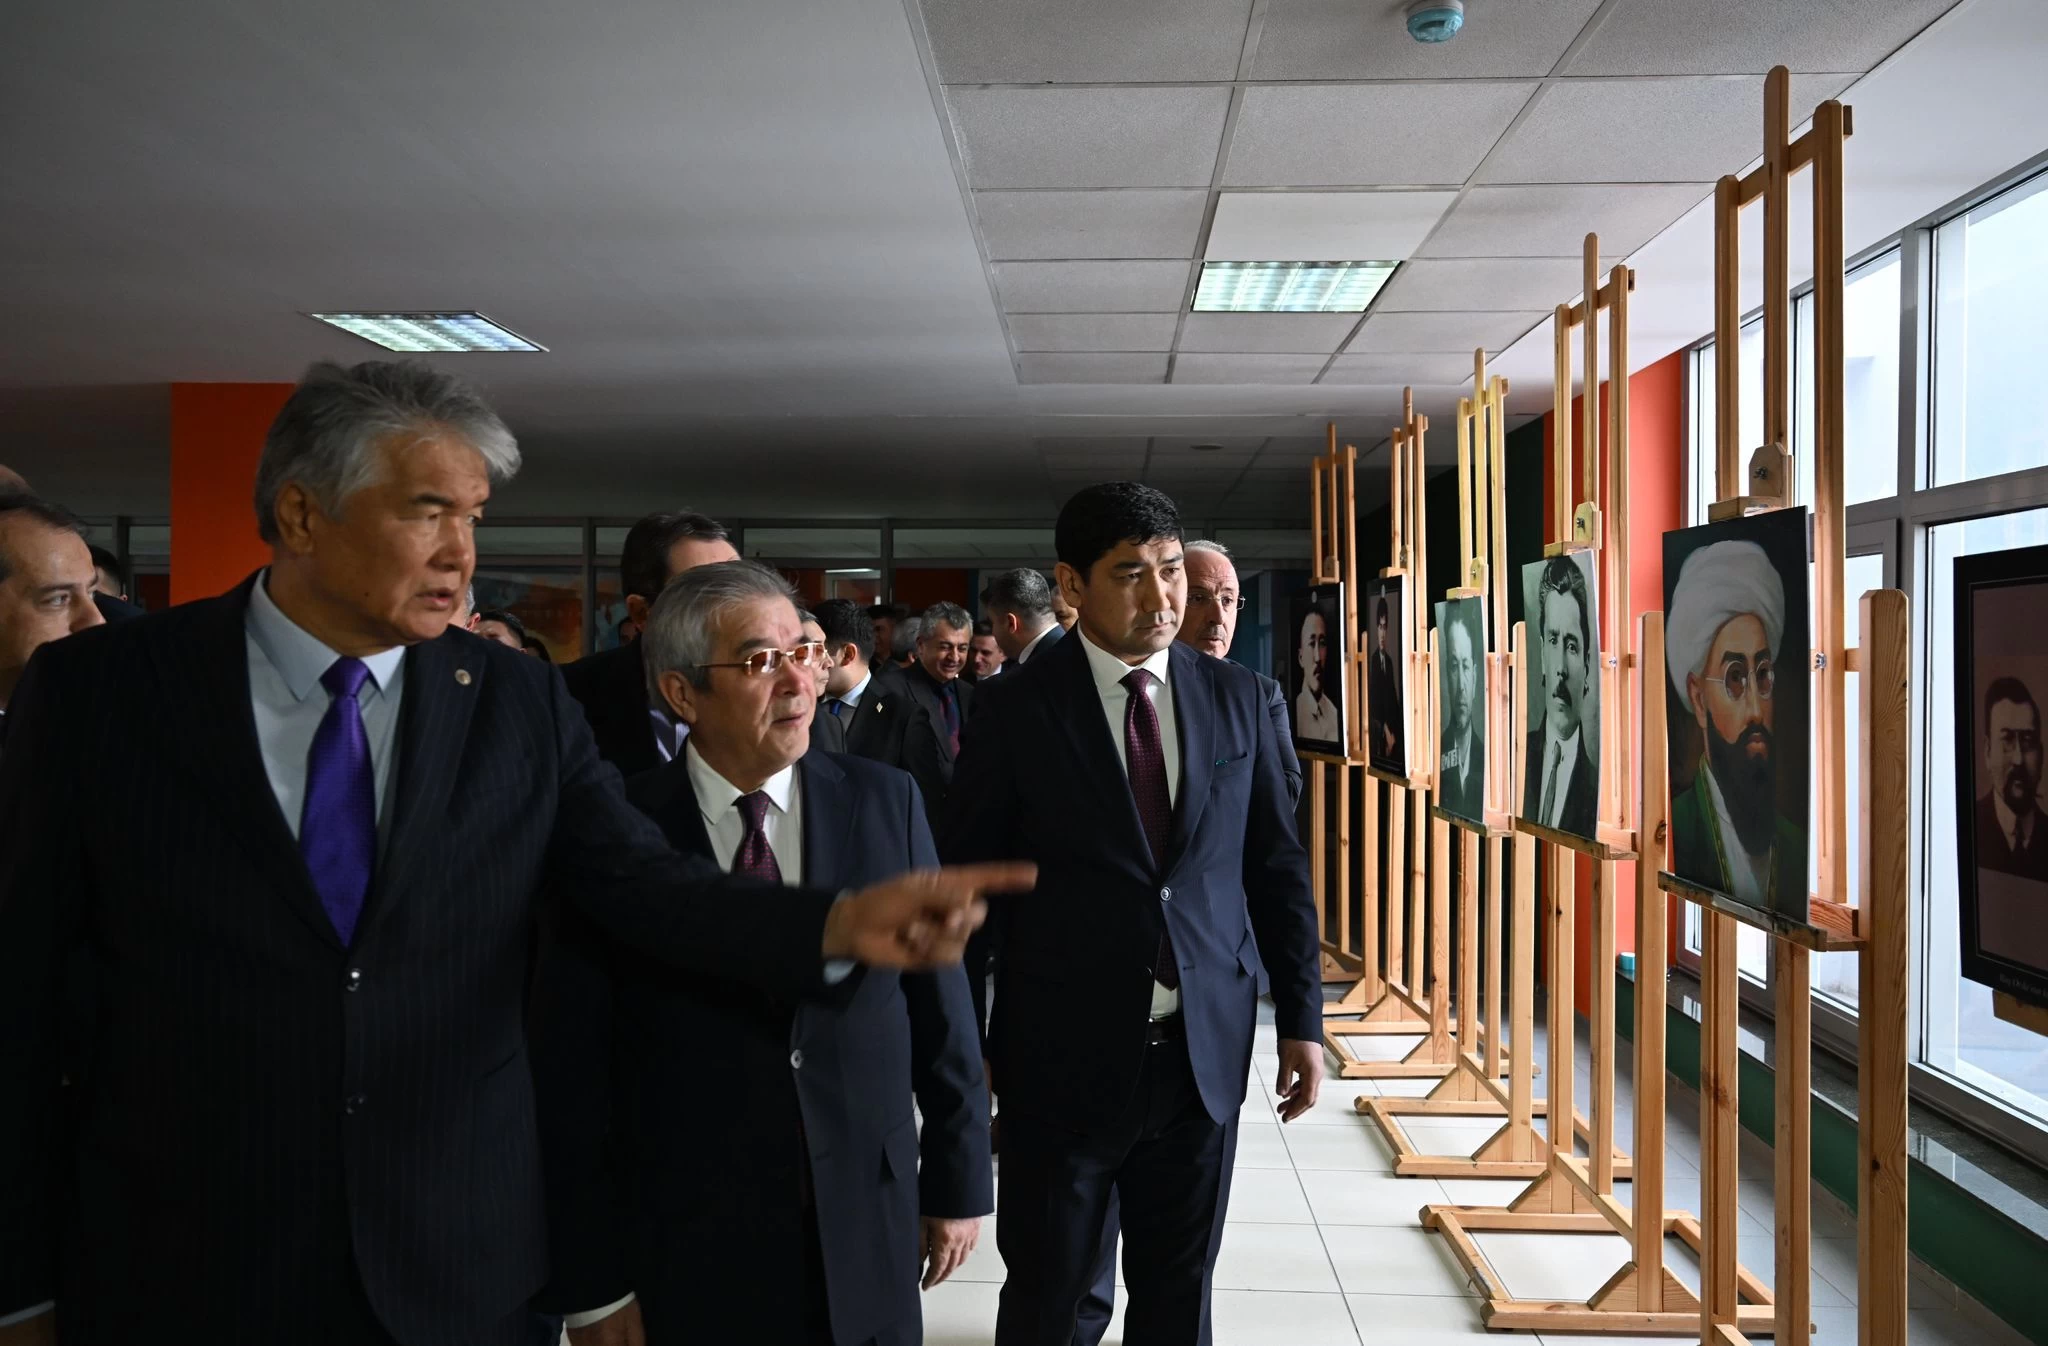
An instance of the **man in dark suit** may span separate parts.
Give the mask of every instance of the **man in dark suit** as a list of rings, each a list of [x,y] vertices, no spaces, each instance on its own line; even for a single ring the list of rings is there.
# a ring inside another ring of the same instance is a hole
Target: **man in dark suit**
[[[1021,667],[1040,651],[1058,641],[1066,631],[1054,618],[1054,594],[1044,575],[1035,569],[1021,568],[999,573],[984,588],[979,597],[996,642],[1010,664]]]
[[[1572,556],[1565,555],[1548,558],[1539,578],[1538,667],[1534,685],[1543,697],[1544,725],[1526,735],[1523,816],[1546,827],[1588,838],[1595,835],[1598,809],[1598,769],[1587,748],[1583,717],[1597,654],[1590,622],[1591,609],[1585,575]]]
[[[816,614],[832,662],[817,716],[835,719],[844,726],[846,752],[889,765],[902,768],[903,726],[912,702],[902,689],[897,671],[873,668],[869,659],[876,637],[868,613],[850,600],[832,599],[819,604]]]
[[[31,494],[0,492],[0,717],[5,717],[13,692],[33,654],[46,643],[100,624],[104,618],[94,601],[95,570],[81,524],[67,512]],[[0,738],[7,727],[0,718]]]
[[[984,1084],[965,977],[958,966],[925,974],[851,973],[845,1003],[830,1007],[769,996],[726,979],[682,976],[568,912],[545,954],[536,996],[535,1065],[552,1228],[553,1274],[540,1305],[566,1314],[574,1346],[643,1319],[650,1346],[740,1340],[763,1346],[917,1342],[921,1337],[917,1286],[942,1282],[972,1250],[993,1199]],[[651,682],[691,733],[679,759],[630,783],[629,795],[678,849],[740,874],[845,889],[904,868],[934,868],[936,857],[914,784],[904,772],[808,748],[817,668],[824,668],[822,643],[805,639],[788,583],[771,569],[744,561],[697,568],[674,581],[655,604],[643,634]],[[710,1077],[747,1083],[721,1107],[706,1108],[696,1083]]]
[[[581,658],[563,669],[564,682],[588,718],[600,756],[629,778],[673,758],[683,734],[645,687],[642,650],[637,635],[631,642]],[[621,551],[620,574],[629,620],[636,629],[644,627],[647,612],[667,581],[691,567],[737,558],[728,529],[705,515],[687,511],[647,515],[632,526]]]
[[[1485,726],[1480,694],[1484,641],[1467,609],[1453,602],[1443,606],[1448,615],[1440,627],[1439,650],[1444,665],[1440,680],[1444,693],[1441,726],[1441,752],[1437,790],[1439,805],[1457,816],[1478,821],[1484,813],[1484,785]]]
[[[724,977],[791,1000],[838,997],[828,960],[939,967],[959,957],[981,875],[910,876],[841,897],[834,888],[773,888],[677,855],[630,805],[551,667],[446,626],[474,567],[474,525],[491,491],[519,462],[512,435],[472,391],[426,365],[315,365],[277,416],[257,471],[258,525],[274,559],[230,594],[45,645],[12,699],[21,721],[0,763],[0,1088],[0,1321],[28,1312],[0,1341],[48,1340],[50,1306],[64,1342],[526,1343],[542,1328],[525,1305],[546,1276],[542,1180],[523,1021],[540,894],[545,884],[634,946],[698,975]],[[88,1090],[69,1126],[58,1126],[65,967],[83,950],[96,966]]]
[[[1982,867],[2039,882],[2048,882],[2048,820],[2040,805],[2043,764],[2042,725],[2038,704],[2024,684],[2013,677],[1996,678],[1986,691],[1983,706],[1985,730],[1985,766],[1992,788],[1977,804],[1977,863]]]
[[[799,608],[798,615],[804,639],[817,645],[824,654],[815,664],[814,679],[821,709],[811,718],[810,743],[812,748],[826,752],[846,752],[846,726],[840,716],[825,714],[822,709],[822,701],[829,685],[833,662],[829,645],[816,615],[808,610]]]
[[[1125,1340],[1135,1346],[1194,1343],[1203,1321],[1251,1055],[1260,960],[1270,969],[1278,1026],[1283,1120],[1312,1106],[1323,1071],[1316,918],[1265,692],[1249,669],[1205,657],[1174,639],[1186,598],[1178,520],[1172,502],[1155,489],[1127,481],[1085,489],[1064,506],[1055,528],[1059,584],[1080,617],[1076,633],[1026,668],[983,689],[966,737],[941,850],[951,857],[1020,853],[1040,860],[1038,893],[999,911],[1001,947],[987,1047],[1004,1116],[998,1241],[1008,1271],[995,1338],[1002,1346],[1071,1346],[1078,1304],[1090,1286],[1112,1191],[1120,1201],[1129,1302]]]
[[[1369,758],[1377,765],[1400,772],[1406,769],[1404,745],[1406,720],[1402,696],[1403,680],[1395,661],[1393,638],[1387,600],[1381,597],[1373,601],[1374,615],[1372,651],[1369,676]]]
[[[918,620],[914,661],[900,673],[900,685],[912,702],[904,728],[901,766],[914,777],[934,818],[943,806],[952,785],[962,728],[973,706],[977,688],[962,677],[967,665],[972,634],[972,620],[961,606],[950,603],[940,603],[927,608]]]

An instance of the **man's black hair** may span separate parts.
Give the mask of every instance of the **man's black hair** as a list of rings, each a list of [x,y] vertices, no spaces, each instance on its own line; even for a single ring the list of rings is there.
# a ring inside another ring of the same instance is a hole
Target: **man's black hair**
[[[814,614],[820,628],[824,632],[827,649],[836,657],[840,651],[850,646],[859,652],[863,659],[869,658],[875,643],[875,630],[868,611],[849,599],[827,599],[816,606]]]
[[[1587,585],[1583,571],[1569,556],[1559,555],[1548,559],[1541,574],[1537,596],[1538,636],[1543,637],[1542,598],[1545,593],[1555,593],[1573,600],[1578,606],[1583,655],[1590,661],[1593,656],[1593,644],[1590,634],[1590,606]]]
[[[671,577],[668,567],[671,548],[684,541],[730,542],[731,534],[724,525],[702,513],[683,511],[647,515],[634,524],[629,531],[621,552],[620,569],[622,589],[626,595],[636,595],[652,603]]]
[[[1179,541],[1182,535],[1176,505],[1165,493],[1141,483],[1121,481],[1089,486],[1069,499],[1060,511],[1055,527],[1055,553],[1060,562],[1074,568],[1085,580],[1096,562],[1125,541],[1143,544],[1166,540]]]
[[[1990,730],[1990,716],[1993,706],[2000,703],[2009,703],[2026,706],[2033,711],[2037,729],[2042,725],[2039,707],[2026,686],[2017,678],[2007,676],[1995,679],[1986,690],[1983,706],[1985,732],[1988,738]]]
[[[475,617],[478,626],[487,621],[501,622],[518,640],[523,647],[526,642],[527,630],[522,620],[512,612],[502,609],[489,609],[476,612]]]
[[[865,614],[872,622],[887,619],[899,622],[912,616],[912,609],[905,603],[876,603],[865,608]]]

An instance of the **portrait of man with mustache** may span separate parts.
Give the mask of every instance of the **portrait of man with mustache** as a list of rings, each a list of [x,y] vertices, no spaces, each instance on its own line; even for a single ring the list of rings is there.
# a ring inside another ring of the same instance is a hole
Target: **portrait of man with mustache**
[[[2042,725],[2039,707],[2026,685],[2015,677],[2001,677],[1992,682],[1983,697],[1985,766],[1992,788],[1977,801],[1977,862],[1985,868],[2039,882],[2048,882],[2048,823],[2039,804],[2043,773]]]
[[[1591,553],[1558,555],[1524,568],[1531,632],[1537,642],[1532,669],[1530,717],[1536,722],[1527,732],[1522,816],[1546,827],[1591,839],[1596,833],[1599,793],[1596,703],[1594,697],[1594,672],[1598,665],[1597,626],[1587,574]]]
[[[1684,558],[1667,610],[1666,664],[1671,685],[1705,744],[1689,785],[1671,801],[1672,861],[1675,873],[1757,907],[1806,920],[1808,895],[1806,828],[1786,815],[1781,800],[1806,801],[1804,732],[1779,735],[1784,700],[1804,694],[1806,651],[1785,641],[1789,614],[1803,630],[1806,595],[1801,583],[1788,610],[1787,585],[1770,553],[1757,541],[1735,536],[1699,547]],[[1796,549],[1804,559],[1804,511],[1786,511],[1712,528],[1766,534],[1773,528],[1797,528]],[[1681,739],[1686,724],[1672,717],[1674,780],[1683,779]],[[1667,536],[1667,575],[1672,541],[1683,534]]]
[[[1370,657],[1368,708],[1369,759],[1375,767],[1399,773],[1406,771],[1403,655],[1400,646],[1400,615],[1403,580],[1396,579],[1384,581],[1372,591],[1368,606],[1373,619],[1367,633]]]
[[[1439,685],[1441,708],[1438,804],[1454,816],[1483,823],[1485,806],[1485,666],[1484,605],[1480,598],[1466,597],[1437,604]]]

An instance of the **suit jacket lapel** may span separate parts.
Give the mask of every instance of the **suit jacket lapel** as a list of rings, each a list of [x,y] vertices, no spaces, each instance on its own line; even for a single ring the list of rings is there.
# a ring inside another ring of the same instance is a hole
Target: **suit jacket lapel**
[[[854,852],[854,808],[845,772],[824,753],[811,751],[798,761],[797,770],[802,796],[802,848],[805,886],[840,888],[848,883]]]
[[[389,839],[376,872],[359,939],[373,931],[395,905],[423,853],[448,841],[443,820],[456,780],[477,698],[482,695],[487,666],[480,646],[444,636],[415,646],[406,655],[395,778],[388,788]]]
[[[1205,659],[1191,649],[1177,642],[1170,649],[1170,666],[1177,732],[1181,749],[1181,779],[1173,821],[1167,864],[1169,869],[1185,852],[1200,825],[1209,794],[1216,740],[1215,727],[1222,708],[1216,705],[1215,678]]]
[[[1123,763],[1117,752],[1082,641],[1062,640],[1049,651],[1042,645],[1032,662],[1042,658],[1047,662],[1048,686],[1053,702],[1051,716],[1081,761],[1080,778],[1095,783],[1111,816],[1122,820],[1132,855],[1149,856],[1150,848]]]
[[[203,795],[244,839],[249,854],[287,904],[321,939],[340,949],[340,942],[312,884],[299,849],[270,784],[256,731],[248,668],[246,616],[254,575],[229,594],[197,605],[191,641],[157,645],[166,691],[162,704],[190,709],[191,713],[166,716],[162,721],[179,741],[181,760],[211,787]]]

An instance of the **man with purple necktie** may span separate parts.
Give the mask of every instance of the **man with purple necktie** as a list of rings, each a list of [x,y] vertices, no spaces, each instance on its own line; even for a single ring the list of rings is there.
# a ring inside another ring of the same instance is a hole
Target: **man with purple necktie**
[[[769,886],[678,855],[623,796],[618,773],[598,759],[585,718],[551,666],[447,625],[474,571],[474,530],[492,488],[519,465],[513,436],[473,391],[421,363],[312,368],[271,426],[255,481],[256,521],[273,561],[227,595],[53,642],[35,655],[9,705],[21,717],[0,766],[0,1078],[0,1346],[59,1337],[67,1343],[285,1342],[340,1346],[537,1344],[547,1330],[525,1305],[547,1275],[542,1179],[523,1019],[542,892],[558,893],[617,938],[687,973],[721,977],[798,1003],[836,1003],[855,979],[827,976],[830,959],[919,968],[957,961],[982,887],[1029,882],[1028,868],[899,876],[853,891]],[[60,1043],[67,1027],[66,970],[82,956],[94,969],[83,1095],[60,1126]]]

